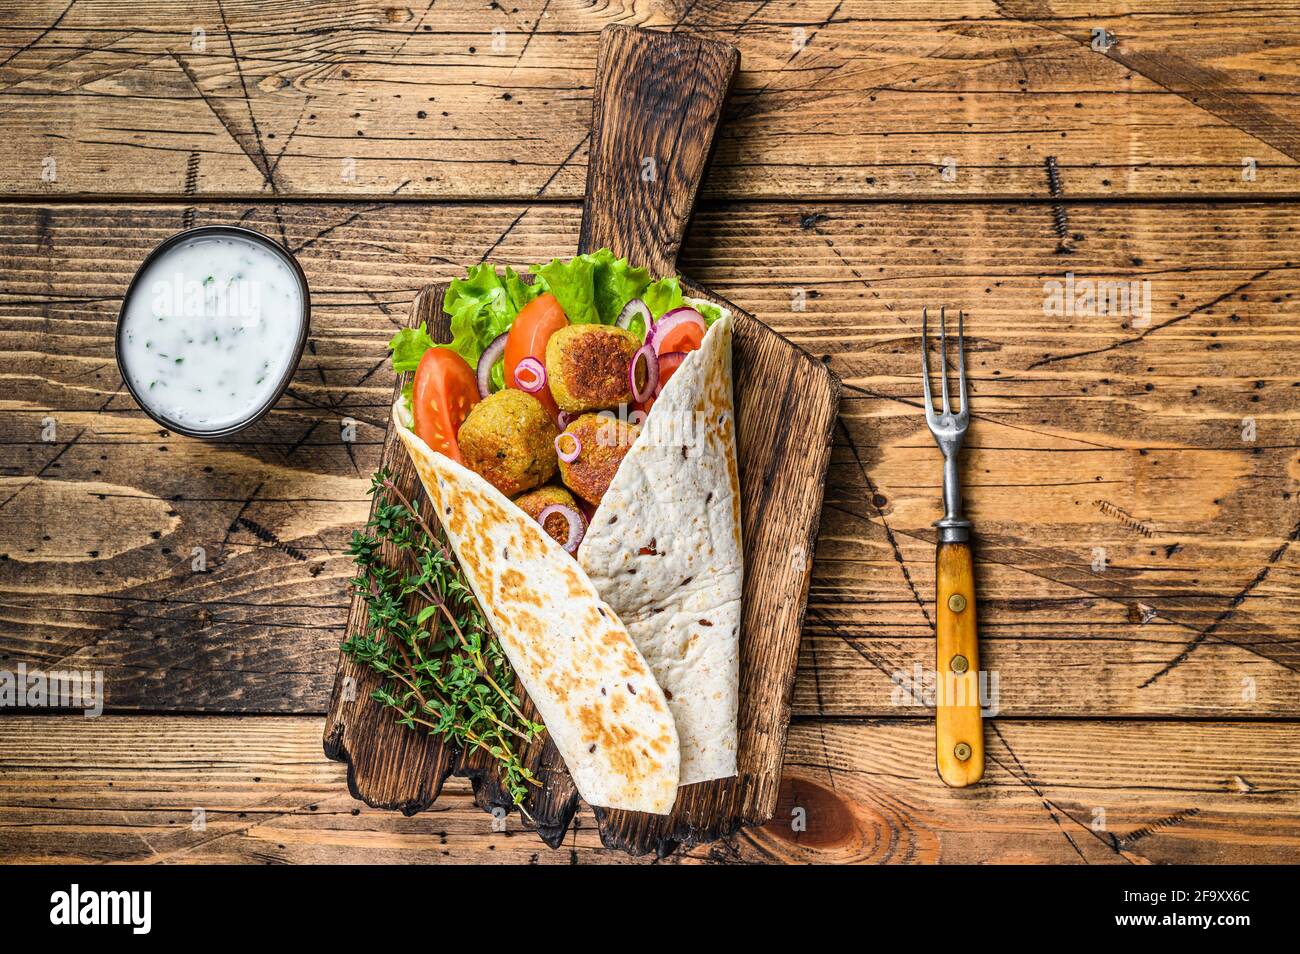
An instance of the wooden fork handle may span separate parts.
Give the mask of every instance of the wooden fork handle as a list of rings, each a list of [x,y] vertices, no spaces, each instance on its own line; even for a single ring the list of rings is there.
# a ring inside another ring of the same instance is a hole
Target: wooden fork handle
[[[980,670],[972,554],[969,542],[940,542],[936,558],[937,636],[936,758],[938,771],[945,784],[954,787],[964,787],[979,781],[984,772],[984,749],[978,674]]]

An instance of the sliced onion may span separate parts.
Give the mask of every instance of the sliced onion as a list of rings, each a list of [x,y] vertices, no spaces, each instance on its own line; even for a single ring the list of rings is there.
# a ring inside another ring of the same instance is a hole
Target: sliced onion
[[[568,523],[568,532],[565,541],[562,545],[568,553],[575,553],[585,534],[586,523],[581,513],[577,510],[565,504],[552,504],[542,509],[537,518],[538,524],[545,528],[545,523],[550,516],[557,514],[563,515]]]
[[[633,398],[637,402],[641,402],[654,394],[658,385],[659,375],[658,360],[652,346],[648,344],[638,349],[635,353],[629,367],[629,376]],[[645,382],[644,387],[638,387],[637,362],[644,357],[645,371]]]
[[[625,330],[630,330],[631,323],[635,317],[641,317],[648,336],[653,324],[653,318],[647,305],[640,298],[634,298],[627,303],[616,320],[615,325]]]
[[[522,390],[531,394],[537,394],[547,384],[547,377],[545,368],[537,358],[529,356],[520,360],[515,369],[513,375],[515,384]]]
[[[557,421],[561,430],[566,430],[575,418],[577,416],[561,409],[558,414]]]
[[[509,332],[500,335],[490,343],[480,356],[476,370],[477,382],[481,398],[487,398],[491,392],[491,369],[503,356]]]
[[[558,435],[555,439],[554,445],[559,459],[564,462],[569,463],[577,459],[581,452],[582,448],[581,442],[576,434],[566,431]],[[562,442],[565,437],[571,438],[573,445],[573,450],[569,452],[564,451],[562,447]]]
[[[702,334],[707,332],[707,323],[701,314],[693,308],[685,307],[679,307],[664,314],[653,326],[653,335],[648,337],[647,344],[653,343],[657,355],[660,349],[660,343],[668,331],[683,323],[693,323],[698,325]]]

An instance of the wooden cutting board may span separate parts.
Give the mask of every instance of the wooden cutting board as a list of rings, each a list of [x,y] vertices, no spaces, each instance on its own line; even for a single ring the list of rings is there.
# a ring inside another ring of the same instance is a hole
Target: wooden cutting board
[[[770,820],[776,806],[794,677],[840,382],[823,364],[729,302],[683,278],[687,294],[716,301],[735,311],[734,356],[744,557],[738,776],[684,787],[668,817],[596,808],[603,844],[637,854],[703,843]],[[628,27],[610,26],[603,31],[598,62],[589,169],[579,252],[607,247],[658,275],[672,274],[739,58],[731,45]],[[325,753],[347,763],[350,792],[370,805],[413,814],[429,807],[451,774],[471,778],[477,804],[499,815],[511,807],[488,758],[456,751],[435,738],[397,725],[390,711],[369,698],[381,679],[342,654],[324,730]],[[524,805],[540,837],[553,848],[561,843],[581,800],[554,745],[544,736],[523,757],[544,784]],[[449,317],[441,310],[445,285],[429,285],[420,292],[411,307],[410,324],[426,323],[434,341],[450,341]],[[390,427],[381,460],[405,494],[427,507],[419,481],[398,437]],[[365,627],[364,602],[354,597],[348,618],[348,636]],[[394,400],[410,376],[405,373],[395,385]]]

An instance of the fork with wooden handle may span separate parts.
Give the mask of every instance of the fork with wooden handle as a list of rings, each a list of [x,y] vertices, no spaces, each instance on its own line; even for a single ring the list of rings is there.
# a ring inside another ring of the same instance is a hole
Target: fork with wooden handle
[[[943,486],[944,516],[934,524],[939,531],[936,555],[936,637],[937,649],[936,760],[940,776],[948,786],[963,787],[979,781],[984,771],[983,731],[978,686],[979,661],[972,556],[970,542],[971,522],[962,517],[957,459],[970,421],[964,357],[964,312],[959,312],[958,371],[961,409],[954,415],[949,401],[945,309],[941,309],[940,355],[942,392],[941,412],[936,412],[931,395],[928,356],[928,315],[924,308],[921,340],[926,422],[944,456]]]

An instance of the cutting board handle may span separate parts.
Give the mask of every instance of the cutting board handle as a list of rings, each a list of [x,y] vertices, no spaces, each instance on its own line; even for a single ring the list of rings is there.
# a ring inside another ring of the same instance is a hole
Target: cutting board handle
[[[739,51],[729,44],[621,25],[609,25],[601,33],[595,86],[590,155],[579,252],[590,252],[605,246],[659,277],[675,272],[677,257],[710,157],[725,100],[739,64]]]

